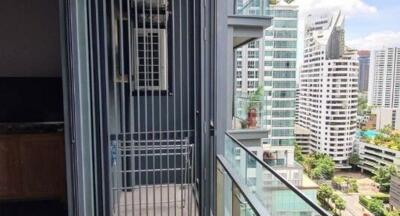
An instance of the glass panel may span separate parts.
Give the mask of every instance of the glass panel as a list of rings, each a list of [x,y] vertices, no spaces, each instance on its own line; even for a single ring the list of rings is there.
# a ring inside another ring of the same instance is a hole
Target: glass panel
[[[266,104],[266,100],[263,99],[264,95],[263,91],[262,86],[260,87],[258,81],[248,81],[247,86],[249,88],[257,89],[256,91],[250,94],[246,94],[241,92],[236,94],[235,99],[234,114],[235,122],[234,129],[257,128],[261,128],[266,127],[265,122],[262,118],[262,116],[265,116]]]
[[[241,216],[253,216],[257,215],[256,213],[249,204],[246,198],[240,190],[238,186],[233,182],[229,174],[225,171],[223,167],[219,161],[217,161],[217,215],[230,216],[234,215]]]
[[[268,1],[266,0],[235,0],[235,14],[242,15],[264,16],[269,14],[266,14],[268,7]]]
[[[230,169],[233,170],[238,178],[236,180],[242,187],[245,186],[251,193],[270,215],[278,216],[281,215],[320,215],[315,208],[320,209],[319,207],[309,205],[306,201],[278,178],[277,179],[277,174],[273,173],[266,167],[267,165],[257,160],[255,156],[244,149],[237,141],[226,135],[225,138],[225,159]],[[314,192],[307,191],[304,196],[306,196],[315,203],[317,203],[316,196],[316,191]],[[284,161],[274,161],[270,163],[284,163]]]

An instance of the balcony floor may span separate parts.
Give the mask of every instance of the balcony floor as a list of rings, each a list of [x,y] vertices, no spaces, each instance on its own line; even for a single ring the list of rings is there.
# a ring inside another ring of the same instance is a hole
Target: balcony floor
[[[187,185],[175,184],[165,185],[143,186],[133,189],[133,191],[123,192],[119,192],[119,205],[114,206],[114,216],[139,215],[150,215],[159,216],[163,215],[170,216],[174,215],[185,216],[194,216],[198,215],[198,210],[193,191],[188,190]],[[187,199],[190,195],[191,199]]]

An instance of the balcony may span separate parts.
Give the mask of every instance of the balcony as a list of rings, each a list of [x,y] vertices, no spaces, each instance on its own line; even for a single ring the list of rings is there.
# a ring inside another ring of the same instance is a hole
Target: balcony
[[[261,146],[261,139],[268,137],[268,128],[265,120],[262,116],[266,116],[266,102],[263,98],[263,94],[258,95],[256,92],[251,95],[241,94],[236,95],[235,98],[234,114],[232,124],[232,130],[229,131],[234,137],[240,140],[246,144],[246,146]]]
[[[217,215],[269,215],[273,216],[278,215],[329,215],[326,211],[316,205],[315,194],[306,194],[302,192],[278,174],[267,164],[258,158],[238,141],[230,135],[226,133],[225,140],[224,154],[217,155]]]
[[[262,93],[258,95],[256,92],[251,95],[239,94],[235,97],[234,118],[234,122],[233,129],[255,129],[266,128],[266,122],[262,117],[266,115],[266,111],[265,108],[266,102],[263,98],[263,94]]]
[[[231,14],[228,14],[228,26],[233,28],[233,47],[237,48],[251,41],[262,37],[264,29],[268,28],[271,24],[272,17],[266,15],[265,10],[269,9],[266,0],[234,0]]]

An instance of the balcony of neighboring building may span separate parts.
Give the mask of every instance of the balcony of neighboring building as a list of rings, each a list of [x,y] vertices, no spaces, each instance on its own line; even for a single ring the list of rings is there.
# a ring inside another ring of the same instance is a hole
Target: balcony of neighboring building
[[[268,1],[264,0],[234,0],[231,9],[228,13],[228,25],[232,28],[233,36],[233,46],[236,48],[251,41],[262,37],[264,29],[265,29],[271,25],[272,17],[267,14],[268,6]]]
[[[328,215],[328,213],[317,205],[315,185],[307,184],[310,187],[304,187],[301,191],[295,186],[296,182],[289,182],[270,166],[245,147],[244,145],[227,133],[225,136],[224,153],[217,155],[217,215],[285,215],[290,213],[296,215]],[[298,181],[304,181],[301,174]]]

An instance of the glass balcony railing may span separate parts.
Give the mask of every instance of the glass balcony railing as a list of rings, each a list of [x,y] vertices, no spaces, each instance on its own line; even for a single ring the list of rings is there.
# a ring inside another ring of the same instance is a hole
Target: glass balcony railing
[[[286,215],[312,216],[321,215],[330,215],[316,204],[316,190],[312,191],[302,192],[277,173],[267,164],[258,158],[239,142],[228,134],[225,135],[225,142],[224,155],[218,155],[217,174],[217,208],[219,215],[269,215],[273,216]]]
[[[267,15],[268,7],[268,0],[235,0],[235,14],[238,15],[242,15],[259,16],[263,16]]]
[[[262,96],[255,96],[239,95],[235,97],[234,116],[234,129],[248,129],[261,128],[266,127],[266,121],[261,117],[266,116],[265,100],[263,100]]]

